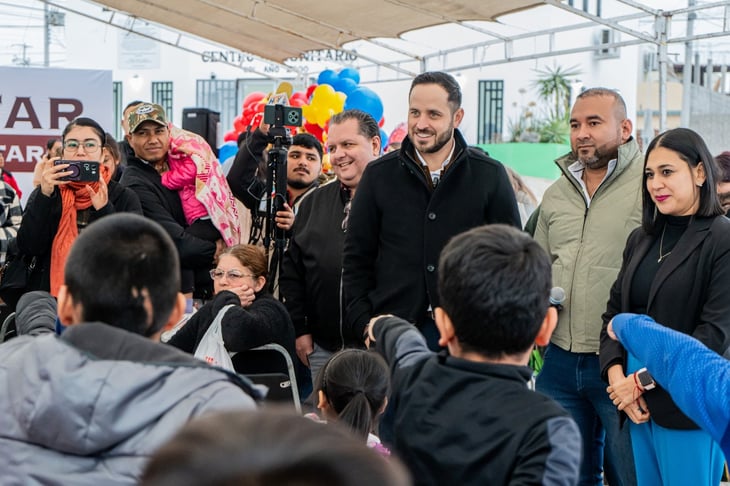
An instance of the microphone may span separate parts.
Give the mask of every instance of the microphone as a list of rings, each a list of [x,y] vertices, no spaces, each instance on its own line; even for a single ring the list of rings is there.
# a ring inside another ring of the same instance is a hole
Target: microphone
[[[560,287],[553,287],[550,291],[549,300],[549,304],[554,307],[559,311],[563,310],[563,305],[562,305],[566,298],[566,294],[564,289]]]

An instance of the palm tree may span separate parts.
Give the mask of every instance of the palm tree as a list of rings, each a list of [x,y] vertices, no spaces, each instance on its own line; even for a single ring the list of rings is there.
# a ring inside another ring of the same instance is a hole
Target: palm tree
[[[535,69],[539,76],[532,84],[537,90],[540,98],[550,105],[549,115],[549,119],[554,120],[563,120],[567,119],[570,107],[571,78],[581,74],[577,66],[565,69],[560,66],[555,66],[551,68],[546,66],[544,69]]]

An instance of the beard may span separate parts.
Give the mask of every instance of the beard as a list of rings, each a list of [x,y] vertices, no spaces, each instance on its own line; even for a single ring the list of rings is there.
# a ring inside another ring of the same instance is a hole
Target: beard
[[[417,142],[415,143],[419,151],[423,153],[436,153],[440,151],[453,138],[453,134],[454,130],[453,124],[450,124],[449,128],[445,131],[439,134],[436,134],[436,138],[432,145],[423,146]],[[414,134],[423,133],[415,130]],[[416,141],[417,139],[415,136],[411,138]],[[434,133],[430,129],[427,133]]]
[[[308,182],[304,180],[300,179],[291,179],[287,181],[288,186],[289,186],[294,189],[304,189],[310,187],[314,182],[314,180]]]
[[[607,166],[609,162],[612,158],[605,157],[597,151],[592,156],[586,157],[578,157],[579,162],[586,168],[593,170],[601,169]]]
[[[595,147],[593,154],[586,156],[581,156],[576,150],[574,153],[578,161],[586,168],[592,170],[602,169],[607,166],[610,161],[618,157],[618,147],[621,143],[620,138],[614,142],[609,142],[599,147]]]

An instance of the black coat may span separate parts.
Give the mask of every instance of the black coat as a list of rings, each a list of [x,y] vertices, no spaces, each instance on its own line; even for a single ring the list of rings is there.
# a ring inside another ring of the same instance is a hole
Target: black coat
[[[266,177],[265,166],[262,161],[263,157],[263,152],[268,144],[268,137],[257,128],[247,136],[239,145],[239,149],[227,176],[227,181],[234,196],[244,204],[252,213],[257,214],[260,202],[266,191]],[[264,173],[259,173],[259,167]]]
[[[124,186],[134,191],[139,198],[144,215],[161,225],[170,236],[175,244],[178,251],[182,269],[202,269],[207,270],[212,267],[216,248],[215,243],[193,236],[186,231],[188,226],[183,212],[181,200],[178,192],[164,187],[161,182],[161,177],[153,167],[137,158],[129,158],[120,182]]]
[[[381,438],[408,467],[416,485],[490,485],[576,484],[580,463],[580,432],[570,415],[552,399],[526,388],[532,372],[527,366],[479,362],[453,357],[444,352],[436,354],[428,350],[423,336],[408,323],[393,317],[377,320],[373,328],[376,351],[386,359],[390,369],[393,384],[387,410],[380,427]]]
[[[283,259],[279,281],[279,288],[292,319],[297,336],[311,334],[318,345],[330,351],[335,351],[343,347],[362,346],[361,336],[351,336],[343,323],[344,313],[341,292],[342,257],[345,235],[342,226],[344,216],[345,198],[339,182],[335,180],[313,191],[302,202],[292,229],[292,236]]]
[[[522,228],[513,189],[503,166],[480,149],[468,147],[459,130],[454,130],[456,144],[453,160],[435,189],[416,160],[413,145],[406,136],[401,149],[370,163],[364,172],[353,200],[344,248],[343,279],[347,305],[347,320],[353,334],[361,336],[367,321],[374,315],[391,313],[417,324],[425,320],[429,306],[438,307],[437,282],[437,269],[440,252],[451,237],[482,224],[502,223]]]
[[[28,256],[36,256],[38,261],[36,269],[31,276],[28,290],[50,290],[50,256],[52,243],[58,229],[62,210],[60,191],[56,187],[50,197],[43,195],[39,185],[30,195],[23,215],[23,219],[17,235],[17,245],[19,253]],[[118,212],[129,212],[142,215],[142,208],[139,199],[135,193],[112,180],[108,185],[108,193],[109,201],[106,206],[97,211],[92,205],[89,209],[88,220],[89,224],[104,216]]]
[[[723,354],[730,345],[730,299],[727,294],[730,289],[730,220],[723,216],[711,218],[697,218],[692,221],[657,272],[651,285],[646,313],[659,323],[669,328],[691,335],[719,354]],[[625,352],[621,344],[609,338],[606,331],[607,325],[611,318],[621,312],[630,312],[630,288],[637,268],[657,237],[646,234],[641,227],[630,233],[624,252],[622,267],[611,290],[606,312],[603,316],[603,328],[601,332],[600,359],[602,376],[606,379],[608,368],[615,364],[623,364],[626,370]],[[696,428],[695,424],[681,412],[665,390],[659,386],[643,395],[655,422],[664,427],[678,429]]]
[[[265,344],[274,343],[282,345],[289,353],[292,360],[296,360],[294,330],[286,308],[268,293],[259,294],[249,308],[241,308],[239,296],[229,291],[221,291],[193,315],[185,325],[173,335],[167,343],[189,353],[194,353],[206,332],[221,309],[228,304],[234,304],[224,315],[221,325],[224,344],[229,352],[242,352]],[[238,373],[269,372],[280,371],[279,362],[269,366],[269,363],[240,363],[233,359]]]

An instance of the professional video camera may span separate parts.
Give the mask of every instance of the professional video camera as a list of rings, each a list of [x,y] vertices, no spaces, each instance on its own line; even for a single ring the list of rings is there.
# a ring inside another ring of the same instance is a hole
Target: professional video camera
[[[264,245],[268,255],[272,240],[274,244],[274,252],[270,262],[270,287],[273,292],[276,284],[279,268],[286,245],[286,238],[285,231],[277,227],[275,217],[277,212],[283,210],[287,199],[287,148],[291,143],[291,137],[287,126],[302,126],[302,110],[298,107],[286,106],[280,103],[266,105],[264,111],[264,123],[269,124],[268,139],[273,146],[268,153],[267,188],[266,217]]]

